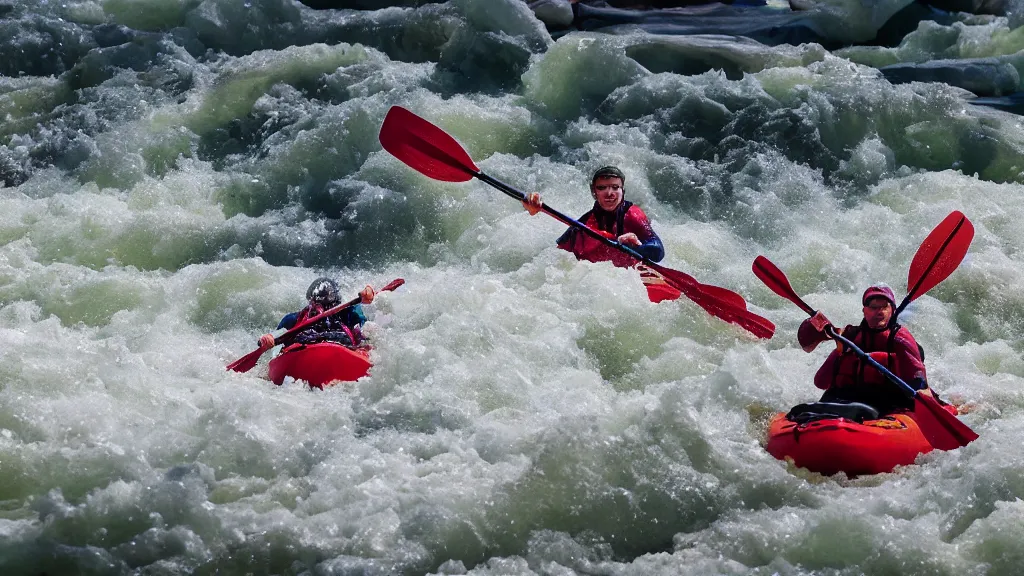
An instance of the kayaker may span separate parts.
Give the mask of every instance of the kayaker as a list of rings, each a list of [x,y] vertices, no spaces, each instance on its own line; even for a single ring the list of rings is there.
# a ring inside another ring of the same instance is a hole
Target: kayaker
[[[578,219],[583,224],[607,237],[633,249],[651,261],[658,262],[664,258],[664,247],[658,235],[654,232],[646,215],[639,207],[624,199],[625,174],[615,166],[604,166],[593,174],[590,190],[595,201],[592,209]],[[577,229],[571,227],[556,240],[558,247],[573,252],[578,259],[594,262],[609,261],[619,267],[629,267],[637,264],[636,260],[623,252],[605,245]],[[525,209],[533,216],[542,211],[542,201],[539,193],[531,193],[523,203]]]
[[[893,316],[896,306],[893,290],[883,285],[873,285],[862,294],[863,320],[858,326],[849,325],[842,329],[832,328],[847,338],[909,385],[918,390],[927,389],[927,382],[922,350],[908,330],[896,322]],[[820,402],[861,402],[874,407],[882,414],[913,408],[913,400],[907,398],[900,389],[874,368],[837,342],[837,348],[831,352],[814,377],[815,386],[825,391]],[[824,327],[832,325],[820,312],[802,323],[798,331],[798,340],[804,351],[811,352],[820,343],[829,339]]]
[[[363,340],[361,326],[367,321],[360,304],[371,304],[375,295],[373,287],[367,285],[359,294],[362,302],[323,319],[297,333],[286,345],[295,342],[306,344],[328,341],[336,342],[351,348],[359,346]],[[283,317],[277,328],[287,330],[299,323],[341,303],[338,284],[331,278],[321,277],[313,281],[306,292],[307,306],[300,311],[291,313]],[[259,340],[259,348],[264,351],[273,347],[275,338],[271,332],[261,336]]]

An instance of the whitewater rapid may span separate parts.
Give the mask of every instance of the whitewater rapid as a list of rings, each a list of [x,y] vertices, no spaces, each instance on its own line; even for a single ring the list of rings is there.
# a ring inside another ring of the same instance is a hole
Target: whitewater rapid
[[[286,0],[95,0],[63,3],[23,0],[0,23],[7,61],[0,79],[0,567],[4,574],[458,574],[1013,575],[1024,562],[1024,226],[1024,132],[1019,116],[969,105],[962,90],[943,84],[891,84],[869,64],[968,55],[1006,56],[1012,63],[1024,40],[1006,17],[923,25],[899,49],[780,46],[627,33],[576,32],[553,39],[520,1],[469,0],[367,11],[314,11]],[[924,348],[931,387],[970,410],[961,418],[981,436],[966,448],[921,456],[914,465],[868,479],[822,478],[773,459],[762,447],[769,417],[819,394],[810,381],[826,351],[804,354],[794,340],[804,313],[763,286],[749,269],[760,253],[783,268],[801,297],[839,323],[857,321],[863,288],[884,281],[903,297],[911,258],[928,232],[954,209],[970,217],[977,232],[964,264],[900,317]],[[552,245],[564,227],[479,182],[445,184],[421,176],[379,148],[376,132],[390,105],[407,107],[455,136],[483,170],[574,216],[590,209],[589,174],[611,163],[627,173],[626,198],[643,207],[666,246],[664,265],[743,294],[751,308],[778,325],[774,339],[761,341],[684,300],[651,305],[635,271],[577,261]],[[301,307],[308,282],[324,274],[337,278],[344,296],[403,277],[407,284],[368,307],[375,365],[369,378],[317,392],[293,381],[279,388],[265,380],[267,359],[246,375],[224,371],[284,315]],[[730,69],[686,74],[654,66],[664,52],[693,58],[709,49]]]

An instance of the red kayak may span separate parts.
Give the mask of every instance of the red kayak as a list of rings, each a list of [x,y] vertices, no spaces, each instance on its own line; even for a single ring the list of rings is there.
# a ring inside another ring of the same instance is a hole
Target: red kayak
[[[281,385],[287,376],[308,382],[310,386],[321,389],[325,386],[337,382],[354,381],[367,375],[372,365],[369,359],[370,348],[351,349],[333,342],[321,342],[312,344],[292,344],[284,348],[269,364],[269,377],[275,384]]]
[[[825,475],[845,472],[849,477],[890,472],[897,466],[913,464],[919,454],[930,452],[934,448],[927,440],[909,412],[902,412],[879,417],[873,409],[864,405],[838,405],[828,403],[802,404],[788,414],[777,414],[770,423],[766,450],[778,459],[791,461],[797,466]],[[956,415],[956,408],[946,404],[945,409]],[[796,414],[798,407],[804,410]]]

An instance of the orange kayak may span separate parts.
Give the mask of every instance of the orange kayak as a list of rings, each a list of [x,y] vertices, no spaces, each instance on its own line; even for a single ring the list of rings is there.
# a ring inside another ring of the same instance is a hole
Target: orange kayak
[[[354,381],[367,375],[372,365],[369,359],[370,348],[359,348],[354,350],[333,342],[322,342],[311,344],[293,344],[286,347],[269,364],[269,377],[275,384],[281,385],[287,376],[308,382],[310,386],[321,389],[325,386],[337,382]]]
[[[849,477],[890,472],[897,466],[913,464],[919,454],[930,452],[934,448],[927,440],[912,416],[912,412],[901,412],[880,417],[875,414],[848,414],[844,417],[823,417],[816,419],[797,416],[792,420],[782,413],[775,415],[769,426],[766,450],[779,460],[790,460],[797,466],[825,475],[845,472]],[[819,407],[820,411],[827,414],[829,403],[800,405],[807,407]],[[954,413],[955,407],[947,405],[947,409]]]

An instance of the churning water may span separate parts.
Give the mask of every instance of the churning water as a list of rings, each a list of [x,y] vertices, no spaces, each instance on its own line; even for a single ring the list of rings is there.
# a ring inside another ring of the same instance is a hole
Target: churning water
[[[1024,129],[1018,116],[966,104],[963,91],[944,84],[891,84],[865,62],[1016,55],[1024,36],[1003,17],[923,25],[899,47],[843,50],[647,35],[641,31],[572,33],[554,40],[521,1],[469,0],[367,11],[315,11],[286,0],[19,0],[1,18],[0,104],[0,569],[12,574],[484,574],[1018,575],[1024,562],[1024,225]],[[860,292],[871,282],[887,282],[903,297],[910,260],[927,233],[952,210],[963,210],[978,230],[967,259],[950,278],[914,303],[902,320],[925,347],[931,386],[972,410],[962,418],[982,436],[958,451],[928,454],[891,474],[859,479],[823,478],[776,461],[762,447],[768,417],[818,395],[810,380],[826,351],[804,354],[794,341],[803,313],[765,288],[749,271],[755,255],[765,254],[787,272],[797,292],[840,324],[858,320]],[[779,327],[773,340],[758,340],[684,300],[651,305],[634,271],[578,261],[552,244],[564,227],[480,183],[446,184],[426,179],[380,149],[376,132],[391,105],[405,106],[457,136],[482,169],[575,216],[589,209],[588,175],[600,165],[617,164],[627,173],[626,197],[644,208],[667,246],[665,265],[737,291]],[[224,371],[285,313],[301,308],[307,283],[326,273],[339,279],[344,297],[402,276],[408,283],[370,306],[376,365],[369,379],[319,392],[265,381],[266,359],[247,375]],[[666,54],[710,54],[731,69],[678,73],[652,64]]]

